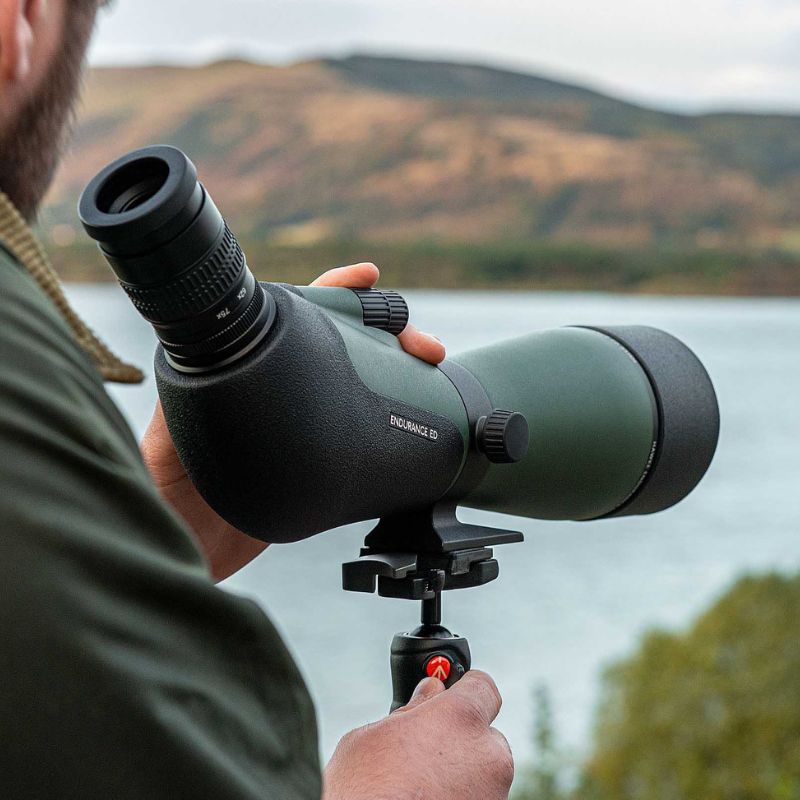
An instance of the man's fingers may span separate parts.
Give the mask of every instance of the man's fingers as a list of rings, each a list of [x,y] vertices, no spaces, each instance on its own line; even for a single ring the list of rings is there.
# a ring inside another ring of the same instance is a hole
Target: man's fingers
[[[513,782],[515,771],[514,757],[508,741],[504,735],[498,730],[494,728],[490,728],[489,732],[495,742],[497,750],[497,754],[494,765],[494,775],[502,787],[507,790]]]
[[[358,263],[358,264],[330,269],[317,278],[311,285],[316,286],[353,288],[371,288],[379,280],[379,269],[373,264],[368,262]]]
[[[311,284],[312,286],[350,288],[370,288],[376,284],[380,275],[378,268],[373,263],[367,262],[331,269],[324,273]],[[397,338],[406,352],[422,360],[435,365],[440,363],[445,359],[446,353],[444,345],[434,336],[422,332],[409,323],[406,328]]]
[[[444,685],[439,679],[429,677],[422,680],[417,686],[411,698],[407,704],[393,712],[396,715],[414,708],[445,691]]]
[[[397,338],[405,351],[414,356],[435,365],[440,363],[445,359],[446,350],[441,341],[429,334],[419,331],[415,326],[408,324],[405,329]]]
[[[448,690],[440,702],[450,703],[459,712],[466,715],[489,727],[499,713],[502,703],[502,698],[492,678],[486,673],[476,670],[471,670]]]

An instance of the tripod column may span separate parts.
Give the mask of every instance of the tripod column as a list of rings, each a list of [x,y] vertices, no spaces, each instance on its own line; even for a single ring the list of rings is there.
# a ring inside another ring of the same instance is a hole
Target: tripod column
[[[433,597],[422,601],[421,616],[421,626],[437,626],[441,625],[442,609],[441,592],[436,592]]]

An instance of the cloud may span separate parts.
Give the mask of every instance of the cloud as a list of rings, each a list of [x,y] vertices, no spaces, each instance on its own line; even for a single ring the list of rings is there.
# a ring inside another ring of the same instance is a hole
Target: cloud
[[[232,53],[279,61],[319,54],[338,54],[356,51],[385,52],[482,61],[559,75],[603,88],[631,99],[689,109],[725,106],[800,110],[798,79],[800,72],[800,4],[792,0],[607,0],[429,0],[243,0],[179,2],[175,0],[122,0],[102,23],[92,54],[93,63],[135,63],[151,60],[197,63]]]

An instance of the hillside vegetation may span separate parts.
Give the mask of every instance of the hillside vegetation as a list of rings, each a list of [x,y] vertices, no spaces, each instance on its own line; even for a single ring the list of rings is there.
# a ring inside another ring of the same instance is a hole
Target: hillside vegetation
[[[196,161],[204,181],[239,236],[256,246],[263,277],[273,277],[275,258],[295,272],[324,265],[310,260],[322,256],[344,261],[351,252],[384,264],[410,265],[422,251],[434,261],[398,283],[405,285],[490,285],[498,278],[505,285],[800,294],[800,117],[749,115],[682,116],[643,108],[583,88],[537,77],[474,66],[358,56],[275,67],[230,60],[201,68],[158,67],[93,70],[73,149],[58,176],[42,223],[54,244],[70,245],[56,258],[69,276],[94,274],[71,245],[77,232],[74,205],[85,181],[109,160],[130,149],[156,142],[178,145]],[[597,275],[585,264],[596,257],[600,265]]]
[[[591,753],[579,770],[577,782],[569,769],[570,761],[558,750],[547,693],[540,690],[536,694],[534,742],[536,757],[534,763],[522,766],[512,800],[797,800],[800,796],[800,643],[795,630],[800,609],[800,576],[772,574],[742,578],[682,633],[654,630],[645,635],[633,655],[606,670]]]
[[[792,800],[800,796],[800,705],[797,688],[800,683],[800,644],[794,627],[800,611],[800,577],[768,576],[743,579],[684,634],[651,633],[635,656],[611,669],[606,678],[605,695],[598,719],[594,752],[585,768],[584,785],[574,800]]]

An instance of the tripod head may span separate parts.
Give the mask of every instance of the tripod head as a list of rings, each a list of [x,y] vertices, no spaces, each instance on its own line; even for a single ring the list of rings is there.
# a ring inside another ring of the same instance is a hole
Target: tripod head
[[[371,593],[377,591],[380,596],[421,601],[421,625],[412,631],[395,635],[391,650],[391,667],[393,686],[392,711],[407,703],[418,682],[426,676],[439,678],[448,687],[458,680],[471,666],[471,656],[467,640],[452,633],[441,625],[441,593],[446,590],[480,586],[492,581],[499,576],[499,564],[493,556],[493,546],[523,541],[523,533],[463,523],[456,518],[456,503],[443,501],[421,512],[383,518],[366,538],[360,558],[342,565],[343,588],[348,591]]]

